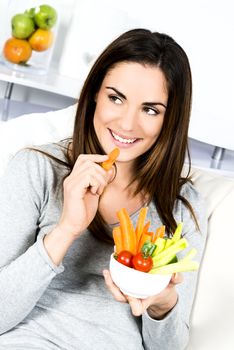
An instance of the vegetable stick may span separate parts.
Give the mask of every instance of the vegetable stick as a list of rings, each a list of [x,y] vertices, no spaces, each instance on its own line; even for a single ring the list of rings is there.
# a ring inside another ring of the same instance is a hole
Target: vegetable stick
[[[148,234],[151,235],[151,243],[152,241],[152,237],[153,239],[154,232],[148,231]]]
[[[139,253],[141,250],[141,249],[146,241],[150,241],[151,243],[152,239],[153,232],[143,232],[143,234],[142,234],[138,245],[138,249],[137,249]]]
[[[157,229],[155,233],[154,239],[153,243],[155,243],[156,239],[160,237],[161,238],[163,238],[165,233],[165,227],[164,225],[158,228]]]
[[[190,260],[197,254],[197,250],[194,248],[192,248],[181,260],[180,258],[180,262],[184,262],[185,261]]]
[[[154,268],[153,269],[149,271],[149,273],[154,274],[170,274],[178,272],[184,272],[197,270],[199,267],[199,263],[195,261],[188,260],[183,262],[181,261],[163,266]]]
[[[142,233],[147,232],[148,232],[148,230],[150,226],[151,222],[149,221],[147,221],[147,222],[144,226]]]
[[[126,209],[124,208],[123,208],[117,212],[117,216],[119,220],[120,224],[120,229],[121,227],[123,246],[124,250],[130,251],[133,255],[135,255],[137,251],[136,237],[134,227],[132,222]]]
[[[102,168],[103,168],[108,171],[108,169],[109,171],[116,160],[120,153],[120,152],[119,148],[115,148],[109,153],[108,157],[109,156],[108,160],[105,161],[101,163]]]
[[[149,220],[144,226],[142,231],[138,239],[137,246],[137,252],[139,252],[141,248],[141,237],[145,234],[147,233],[151,223]],[[151,239],[152,241],[152,238]]]
[[[173,242],[177,242],[181,237],[181,236],[183,225],[182,223],[179,223],[173,235],[172,240]]]
[[[113,228],[113,237],[116,249],[116,253],[118,254],[122,251],[124,250],[123,247],[122,237],[122,233],[120,227],[118,226]]]
[[[139,215],[137,223],[135,233],[136,231],[136,235],[137,243],[139,246],[139,242],[143,229],[144,229],[144,225],[148,209],[148,207],[144,207],[140,209]]]
[[[153,257],[154,266],[157,267],[168,264],[174,255],[178,252],[184,249],[188,246],[188,242],[185,238],[181,238],[180,240],[176,242],[166,249],[165,249],[160,253],[157,255]]]
[[[163,251],[165,247],[166,241],[165,239],[159,237],[154,243],[155,245],[156,243],[156,248],[152,256],[153,256],[153,257],[157,255],[162,251]]]
[[[173,243],[172,239],[168,238],[167,240],[166,238],[165,249],[172,245]]]

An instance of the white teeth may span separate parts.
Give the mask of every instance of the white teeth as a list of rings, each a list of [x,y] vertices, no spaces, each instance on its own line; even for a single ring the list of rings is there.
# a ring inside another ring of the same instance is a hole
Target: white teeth
[[[112,134],[115,139],[122,143],[132,143],[136,141],[136,137],[135,139],[124,139],[118,135],[116,135],[112,130]]]

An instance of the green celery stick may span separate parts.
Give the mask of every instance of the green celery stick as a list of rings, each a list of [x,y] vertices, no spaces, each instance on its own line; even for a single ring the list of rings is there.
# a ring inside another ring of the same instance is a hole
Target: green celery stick
[[[164,248],[166,243],[166,240],[160,237],[158,238],[157,238],[155,242],[156,248],[152,255],[152,257],[156,256],[157,255],[162,251],[163,251]]]
[[[172,274],[178,272],[185,272],[197,270],[199,267],[199,263],[195,261],[188,260],[183,262],[181,261],[163,266],[154,268],[149,271],[149,273],[154,274]]]
[[[172,240],[173,242],[177,242],[181,237],[182,230],[183,226],[183,223],[179,223],[177,226],[177,227],[173,235]]]
[[[192,248],[181,260],[180,258],[180,262],[188,261],[189,260],[193,259],[197,253],[197,250],[194,248]]]
[[[178,261],[178,259],[176,255],[175,254],[171,260],[170,260],[168,264],[175,263],[179,262]]]
[[[153,259],[153,266],[156,267],[157,267],[168,264],[172,259],[175,254],[184,249],[188,246],[188,243],[186,239],[184,238],[182,238],[169,247],[165,249],[160,253],[159,254],[154,256]]]
[[[168,248],[171,244],[172,245],[173,242],[172,239],[169,238],[167,239],[166,240],[165,248],[164,249]]]

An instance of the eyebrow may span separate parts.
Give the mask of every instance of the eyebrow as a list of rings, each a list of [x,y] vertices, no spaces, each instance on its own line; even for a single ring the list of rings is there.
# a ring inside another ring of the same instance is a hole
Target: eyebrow
[[[148,106],[152,107],[157,105],[161,105],[162,106],[166,109],[167,108],[166,105],[160,102],[145,102],[142,104]],[[106,86],[107,89],[111,89],[116,92],[119,96],[126,100],[127,100],[126,96],[114,87],[108,86]]]

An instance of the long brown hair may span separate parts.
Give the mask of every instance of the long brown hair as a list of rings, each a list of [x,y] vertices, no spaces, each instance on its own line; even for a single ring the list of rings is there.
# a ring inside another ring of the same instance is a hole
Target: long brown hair
[[[98,58],[91,69],[83,86],[79,99],[72,140],[72,155],[67,159],[71,171],[79,154],[104,154],[104,151],[98,140],[94,129],[93,120],[95,108],[95,95],[99,90],[107,72],[119,62],[132,62],[159,67],[164,74],[167,83],[168,101],[161,133],[153,146],[136,160],[134,175],[131,183],[136,181],[137,185],[135,195],[139,193],[147,193],[150,199],[154,202],[160,217],[168,232],[174,231],[176,227],[176,222],[173,216],[173,210],[176,200],[180,200],[188,207],[197,225],[197,222],[192,207],[186,199],[180,195],[181,186],[189,180],[188,175],[182,178],[181,174],[187,150],[189,157],[188,144],[188,129],[190,116],[192,89],[192,82],[189,62],[186,54],[182,48],[168,35],[143,29],[135,29],[122,34],[108,46]],[[110,240],[106,223],[98,211],[88,229],[97,237],[106,241]]]

